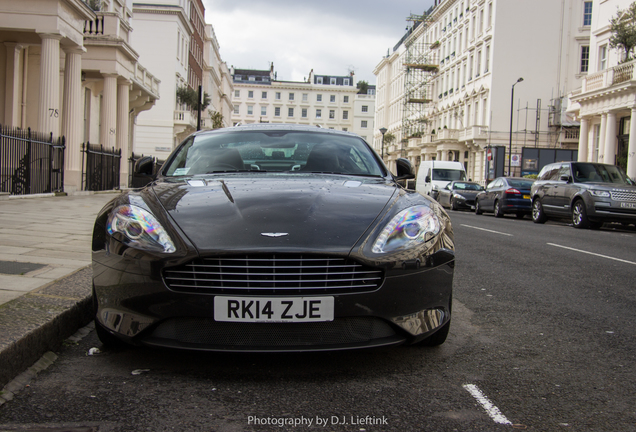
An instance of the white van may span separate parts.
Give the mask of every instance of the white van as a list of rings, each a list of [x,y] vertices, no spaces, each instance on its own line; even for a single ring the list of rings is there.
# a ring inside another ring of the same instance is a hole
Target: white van
[[[466,181],[467,178],[463,163],[458,162],[448,161],[436,161],[422,161],[417,174],[416,185],[416,191],[424,195],[427,195],[437,199],[439,191],[452,181]]]

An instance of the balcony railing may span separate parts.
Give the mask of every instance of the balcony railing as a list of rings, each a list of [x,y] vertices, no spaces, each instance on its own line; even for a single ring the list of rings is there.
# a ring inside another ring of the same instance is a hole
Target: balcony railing
[[[625,82],[634,80],[634,67],[636,61],[632,61],[588,75],[583,79],[582,88],[583,93],[613,86]]]

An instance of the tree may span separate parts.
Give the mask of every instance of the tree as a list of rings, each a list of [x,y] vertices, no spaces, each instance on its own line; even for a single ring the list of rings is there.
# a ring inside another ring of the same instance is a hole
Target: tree
[[[384,142],[386,145],[390,145],[391,143],[395,141],[396,137],[392,133],[388,132],[384,134]]]
[[[212,110],[208,110],[208,115],[209,113],[212,123],[212,129],[216,129],[223,128],[223,116],[220,112]]]
[[[191,110],[196,110],[198,107],[198,91],[195,90],[188,86],[177,87],[176,94],[178,103],[184,104]],[[205,91],[203,95],[203,100],[201,105],[201,109],[204,110],[210,104],[211,100],[208,94]]]
[[[361,94],[366,94],[368,89],[369,85],[367,81],[362,80],[357,82],[357,88],[359,89],[358,93]]]
[[[630,54],[636,45],[636,2],[632,2],[626,10],[617,9],[617,14],[610,19],[610,30],[612,34],[609,40],[609,46],[612,48],[619,48],[624,50],[625,55],[623,61],[626,62],[631,60]]]

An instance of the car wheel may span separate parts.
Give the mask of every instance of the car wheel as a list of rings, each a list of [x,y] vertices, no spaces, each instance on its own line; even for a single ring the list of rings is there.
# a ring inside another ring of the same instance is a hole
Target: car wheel
[[[420,342],[419,345],[424,346],[429,346],[429,347],[442,345],[446,340],[449,333],[451,320],[448,321],[448,322],[432,335],[425,339]]]
[[[451,206],[452,210],[456,211],[457,209],[457,205],[454,199],[451,199]]]
[[[587,216],[584,202],[579,199],[573,204],[572,209],[572,221],[574,228],[585,229],[590,227],[590,222]]]
[[[532,216],[533,222],[541,224],[545,223],[547,220],[547,218],[542,207],[541,201],[537,198],[533,201],[532,206]]]
[[[495,217],[500,218],[504,216],[504,214],[501,209],[499,201],[497,200],[494,205],[494,213]]]
[[[98,322],[97,318],[94,319],[95,330],[98,338],[105,347],[110,348],[122,348],[126,346],[124,342],[114,336],[110,333]],[[95,290],[93,286],[93,301],[94,313],[97,313],[97,300]]]
[[[475,212],[477,215],[481,215],[483,212],[480,207],[479,201],[477,200],[476,199],[475,206]]]

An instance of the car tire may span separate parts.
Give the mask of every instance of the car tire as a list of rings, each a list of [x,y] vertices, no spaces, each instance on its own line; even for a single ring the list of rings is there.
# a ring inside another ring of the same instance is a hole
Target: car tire
[[[590,228],[590,222],[587,216],[585,204],[581,199],[577,199],[574,203],[572,207],[572,223],[574,228],[583,229]]]
[[[476,199],[475,206],[475,212],[477,215],[481,215],[483,212],[480,207],[479,201],[477,200]]]
[[[126,346],[124,342],[112,335],[107,329],[102,326],[95,317],[94,322],[95,330],[99,340],[105,347],[110,348],[122,348]],[[93,303],[94,313],[97,314],[97,300],[95,290],[93,286]]]
[[[547,220],[547,216],[545,214],[540,201],[537,197],[532,203],[532,218],[534,223],[544,224]]]
[[[504,215],[504,214],[501,208],[500,204],[498,200],[496,200],[494,206],[494,216],[498,218],[502,218]]]
[[[445,324],[438,330],[432,335],[423,340],[418,344],[421,346],[425,346],[430,347],[442,345],[446,340],[449,333],[451,320],[450,320]]]

